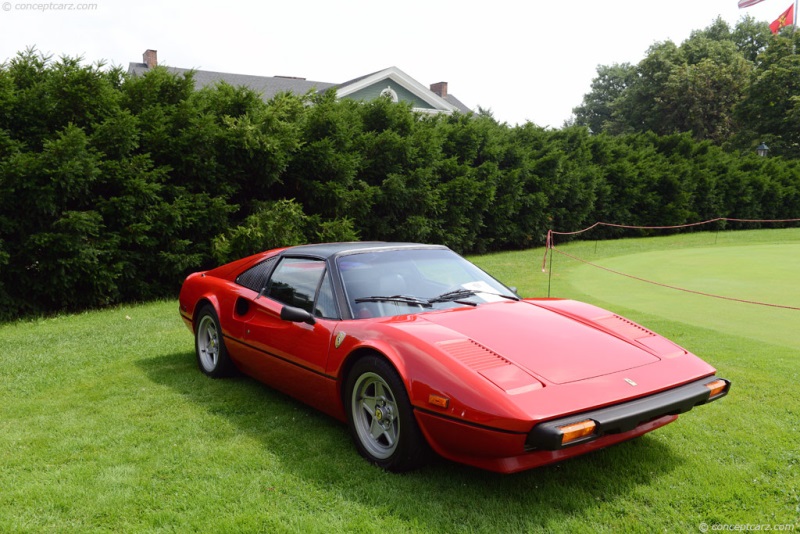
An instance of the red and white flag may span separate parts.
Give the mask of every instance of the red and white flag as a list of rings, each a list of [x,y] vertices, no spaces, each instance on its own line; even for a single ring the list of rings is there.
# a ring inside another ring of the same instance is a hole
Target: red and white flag
[[[765,0],[739,0],[738,5],[739,8],[744,8],[752,6],[761,2]]]
[[[782,27],[792,25],[794,22],[794,5],[792,5],[774,21],[770,24],[770,28],[773,34],[777,34]]]

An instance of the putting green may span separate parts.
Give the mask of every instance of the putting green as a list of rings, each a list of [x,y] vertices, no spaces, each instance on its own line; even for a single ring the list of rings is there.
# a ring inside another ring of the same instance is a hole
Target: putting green
[[[745,246],[718,246],[640,253],[599,260],[595,264],[629,275],[680,288],[739,299],[800,308],[800,244],[765,244]],[[666,318],[753,339],[800,349],[800,310],[778,308],[719,299],[666,288],[636,280],[583,264],[570,274],[570,284],[578,290],[616,306],[621,306]]]

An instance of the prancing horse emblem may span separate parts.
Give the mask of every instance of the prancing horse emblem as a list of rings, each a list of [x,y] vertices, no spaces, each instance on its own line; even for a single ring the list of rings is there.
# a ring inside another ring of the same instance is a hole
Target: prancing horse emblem
[[[346,337],[346,333],[342,331],[340,331],[337,335],[335,339],[335,348],[337,348],[338,349]]]

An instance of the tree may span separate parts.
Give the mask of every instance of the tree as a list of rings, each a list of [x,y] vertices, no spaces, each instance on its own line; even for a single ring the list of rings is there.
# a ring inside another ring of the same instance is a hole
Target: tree
[[[742,99],[757,57],[768,43],[769,28],[765,25],[745,16],[732,31],[727,23],[718,18],[705,29],[696,31],[679,46],[670,41],[655,44],[647,52],[646,57],[635,66],[598,66],[598,75],[592,83],[591,92],[584,96],[583,105],[575,109],[576,124],[589,126],[594,133],[605,132],[616,134],[651,131],[661,135],[690,131],[697,140],[711,140],[720,145],[729,141],[736,132],[737,122],[734,118],[734,109]]]
[[[698,140],[708,139],[720,144],[728,140],[734,132],[733,110],[741,99],[746,86],[751,66],[745,59],[733,53],[732,45],[728,47],[730,56],[720,61],[707,57],[694,64],[685,64],[676,67],[671,74],[664,89],[664,96],[670,105],[663,111],[664,121],[658,132],[662,134],[681,132],[690,132]]]
[[[765,142],[770,146],[771,154],[795,158],[800,157],[800,131],[797,120],[800,103],[800,56],[794,52],[800,44],[800,33],[773,36],[766,50],[762,53],[741,101],[735,111],[738,122],[738,134],[733,142],[734,146],[746,151],[753,151],[758,143]]]
[[[612,120],[608,128],[609,133],[618,134],[632,132],[663,131],[664,112],[670,110],[671,104],[664,95],[667,84],[674,68],[683,63],[680,50],[672,41],[652,45],[646,56],[636,67],[636,76],[633,82],[614,103],[612,111]]]
[[[636,69],[629,62],[607,66],[601,65],[597,67],[597,75],[591,83],[591,91],[584,96],[582,105],[573,109],[575,116],[575,125],[588,127],[594,133],[599,133],[606,130],[612,122],[614,108],[614,104],[633,83],[636,77]]]
[[[772,38],[772,34],[767,22],[758,21],[749,15],[741,18],[731,33],[731,38],[744,58],[753,64],[757,63],[759,55],[765,50]]]
[[[19,54],[0,70],[0,108],[8,111],[0,117],[0,233],[0,258],[13,258],[0,272],[0,286],[14,303],[7,313],[34,312],[40,309],[75,309],[106,304],[116,299],[118,273],[114,265],[115,236],[109,235],[107,223],[97,208],[97,198],[103,191],[102,153],[92,145],[92,133],[98,125],[106,122],[118,110],[120,73],[118,69],[103,71],[100,65],[82,66],[79,59],[63,57],[57,61],[29,49]]]

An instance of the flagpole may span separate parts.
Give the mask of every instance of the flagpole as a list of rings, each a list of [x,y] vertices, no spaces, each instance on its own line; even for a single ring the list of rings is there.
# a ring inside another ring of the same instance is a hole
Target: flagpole
[[[797,30],[798,12],[798,3],[800,0],[795,0],[793,18],[793,23],[792,36],[794,37]],[[796,44],[793,38],[793,50],[796,55]]]
[[[792,43],[793,55],[797,55],[797,46],[795,36],[797,30],[798,10],[798,3],[800,0],[795,0],[794,7],[792,33]]]

